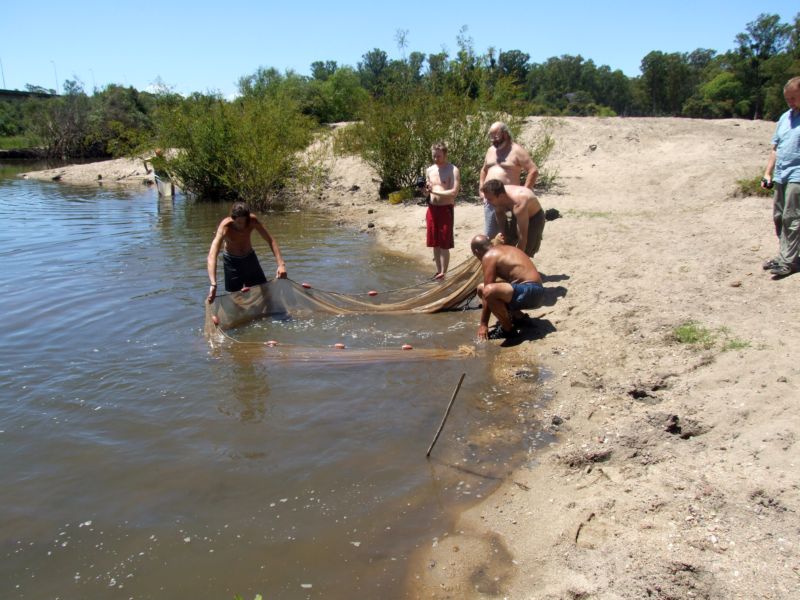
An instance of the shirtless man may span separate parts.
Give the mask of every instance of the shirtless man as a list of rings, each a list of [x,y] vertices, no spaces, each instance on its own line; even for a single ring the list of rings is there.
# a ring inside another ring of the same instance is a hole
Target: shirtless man
[[[450,257],[450,250],[454,245],[453,235],[454,219],[454,202],[460,187],[460,174],[459,169],[447,161],[447,148],[444,142],[438,142],[431,147],[431,153],[434,163],[426,171],[426,189],[430,196],[430,201],[426,215],[427,246],[433,248],[433,258],[437,270],[434,279],[443,279],[447,273]]]
[[[495,210],[500,232],[505,243],[514,244],[532,258],[539,249],[545,224],[545,215],[537,198],[529,188],[516,185],[505,185],[500,181],[493,178],[484,183],[481,189],[485,199]],[[512,214],[510,227],[507,221],[505,213],[510,210]]]
[[[207,299],[210,304],[214,301],[217,289],[217,259],[219,252],[223,249],[223,262],[225,277],[225,289],[230,292],[238,291],[247,286],[259,285],[267,281],[252,245],[251,235],[254,230],[268,243],[277,262],[276,278],[286,278],[287,274],[277,241],[269,233],[245,203],[237,202],[232,205],[230,216],[222,220],[219,225],[207,257],[207,269],[211,284]]]
[[[482,340],[488,339],[488,326],[490,313],[495,315],[501,326],[502,337],[512,335],[514,331],[512,317],[522,316],[522,310],[541,307],[543,301],[544,293],[541,276],[533,263],[522,250],[509,245],[495,244],[485,235],[476,235],[471,242],[472,254],[481,261],[484,278],[484,282],[478,285],[477,292],[483,304],[478,332],[478,338]]]
[[[539,171],[529,154],[523,147],[513,141],[512,137],[507,125],[502,122],[496,122],[489,128],[489,137],[492,144],[487,151],[484,163],[479,176],[479,193],[484,202],[485,234],[493,239],[499,232],[494,207],[488,204],[481,189],[486,181],[490,179],[496,179],[505,184],[519,185],[521,173],[525,171],[526,175],[524,186],[533,190]]]

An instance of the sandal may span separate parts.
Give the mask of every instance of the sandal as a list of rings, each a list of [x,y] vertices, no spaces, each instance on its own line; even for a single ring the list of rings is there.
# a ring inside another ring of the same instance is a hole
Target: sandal
[[[770,270],[771,275],[776,279],[779,279],[791,275],[795,270],[789,265],[778,265]]]
[[[778,267],[780,264],[776,258],[772,258],[763,262],[762,265],[763,270],[770,270]]]
[[[511,338],[517,334],[515,329],[508,331],[503,330],[501,326],[498,325],[490,331],[488,335],[488,339],[492,340],[499,339],[505,340]]]

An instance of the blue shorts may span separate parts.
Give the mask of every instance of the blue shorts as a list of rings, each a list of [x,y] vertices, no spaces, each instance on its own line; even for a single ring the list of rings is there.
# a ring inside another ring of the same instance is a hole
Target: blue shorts
[[[512,310],[532,309],[541,307],[544,299],[544,289],[541,283],[530,282],[523,283],[512,283],[513,293],[512,299],[508,306]]]

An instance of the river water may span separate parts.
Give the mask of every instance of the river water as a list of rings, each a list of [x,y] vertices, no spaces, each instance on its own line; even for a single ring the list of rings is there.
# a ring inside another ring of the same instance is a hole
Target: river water
[[[335,361],[270,363],[268,356],[210,347],[203,333],[206,252],[226,205],[158,198],[155,189],[113,190],[20,180],[8,165],[0,169],[0,314],[4,320],[0,336],[0,598],[245,598],[403,598],[405,581],[421,568],[418,551],[450,531],[458,511],[485,496],[532,452],[541,436],[536,420],[538,402],[524,376],[514,396],[492,384],[488,366],[497,348],[488,344],[477,346],[474,356],[420,363],[381,359],[380,349],[409,342],[416,348],[452,348],[473,343],[479,313],[471,311],[435,315],[320,317],[304,321],[260,322],[239,334],[323,348],[335,340],[375,352],[375,360],[354,364]],[[322,288],[346,292],[396,288],[421,279],[430,271],[405,258],[381,253],[368,236],[318,215],[284,213],[265,216],[267,226],[280,242],[290,277]],[[461,373],[468,373],[431,462],[424,456]],[[260,240],[256,246],[268,275],[275,271],[270,252]]]

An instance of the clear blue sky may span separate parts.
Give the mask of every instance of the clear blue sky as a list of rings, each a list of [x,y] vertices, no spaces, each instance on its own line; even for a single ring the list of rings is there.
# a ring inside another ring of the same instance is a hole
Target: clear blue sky
[[[18,0],[3,0],[0,16],[0,59],[5,89],[22,89],[28,83],[49,88],[62,87],[65,79],[79,78],[87,91],[113,82],[146,90],[158,79],[179,93],[218,91],[227,96],[235,93],[238,78],[254,73],[261,65],[308,74],[313,60],[332,60],[355,67],[364,53],[376,47],[385,50],[392,59],[402,57],[396,42],[397,30],[408,30],[408,51],[455,53],[458,30],[466,24],[476,53],[483,54],[490,46],[498,50],[522,50],[536,63],[563,54],[579,55],[632,76],[639,75],[639,62],[649,51],[686,52],[703,47],[721,52],[734,48],[734,37],[761,13],[778,14],[784,23],[792,23],[800,8],[798,1],[680,0],[652,3],[645,0],[610,2],[474,2],[420,2],[416,0],[363,2],[308,1],[248,2],[243,0],[134,2],[41,0],[25,3]]]

